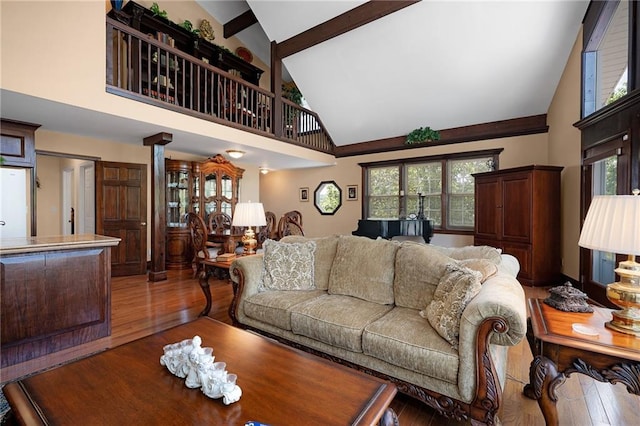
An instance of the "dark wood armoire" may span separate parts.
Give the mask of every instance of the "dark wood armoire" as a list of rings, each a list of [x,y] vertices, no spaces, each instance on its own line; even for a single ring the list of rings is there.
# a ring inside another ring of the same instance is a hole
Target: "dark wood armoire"
[[[499,248],[505,253],[515,256],[520,263],[519,281],[524,285],[535,286],[559,285],[561,278],[561,177],[562,167],[532,165],[528,166],[475,174],[475,222],[474,245],[487,245]]]

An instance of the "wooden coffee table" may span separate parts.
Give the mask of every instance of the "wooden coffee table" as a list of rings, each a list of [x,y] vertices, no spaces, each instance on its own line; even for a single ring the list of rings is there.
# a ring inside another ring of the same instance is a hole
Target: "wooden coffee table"
[[[582,373],[602,382],[623,383],[631,394],[640,395],[640,339],[634,336],[625,334],[606,328],[604,324],[611,319],[611,309],[594,307],[594,313],[571,313],[558,310],[546,304],[540,299],[528,300],[531,316],[527,336],[534,357],[530,369],[530,383],[525,386],[524,393],[527,397],[537,400],[545,419],[547,425],[559,425],[556,405],[557,397],[556,390],[571,373]],[[580,324],[593,330],[597,335],[582,334],[574,331],[573,324]]]
[[[385,381],[285,346],[262,337],[207,318],[191,322],[5,386],[4,392],[17,418],[28,424],[177,424],[242,425],[251,420],[273,425],[301,424],[316,425],[370,425],[384,420],[389,422],[398,421],[389,405],[396,394],[396,386]],[[226,361],[228,372],[238,374],[237,384],[242,388],[242,398],[237,402],[225,407],[221,399],[209,399],[198,389],[188,389],[183,380],[173,375],[159,363],[164,345],[195,336],[200,335],[204,345],[213,347],[216,361]]]

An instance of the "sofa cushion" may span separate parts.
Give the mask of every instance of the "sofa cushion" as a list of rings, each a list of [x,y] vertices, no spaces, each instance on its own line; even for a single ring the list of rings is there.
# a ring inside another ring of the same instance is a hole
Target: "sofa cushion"
[[[369,302],[354,297],[339,295],[325,295],[299,304],[291,308],[291,329],[295,334],[302,335],[320,341],[324,343],[358,353],[362,352],[362,332],[367,325],[381,317],[392,308],[392,306]]]
[[[498,267],[493,261],[486,259],[466,259],[458,261],[459,265],[460,265],[478,272],[482,275],[480,282],[483,283],[498,272]]]
[[[501,250],[490,246],[475,246],[453,247],[448,247],[432,246],[436,249],[440,251],[444,254],[456,260],[475,259],[486,259],[491,261],[497,265],[501,264]]]
[[[309,241],[298,243],[284,243],[272,240],[266,240],[263,245],[264,251],[264,257],[262,275],[262,279],[259,287],[259,291],[275,290],[310,290],[315,289],[314,276],[314,254],[316,247],[315,242]]]
[[[394,365],[457,385],[459,360],[457,351],[435,331],[430,324],[418,315],[418,311],[414,309],[395,307],[390,312],[367,326],[363,334],[363,352],[367,355],[374,357]]]
[[[467,304],[481,290],[481,273],[462,266],[456,263],[447,264],[446,272],[437,287],[432,301],[420,315],[427,319],[439,334],[457,349],[461,315]]]
[[[310,240],[316,242],[316,249],[314,255],[314,279],[316,288],[323,290],[327,290],[329,285],[329,280],[331,269],[336,253],[338,241],[338,236],[336,235],[324,237],[312,238],[308,238],[301,236],[291,235],[283,237],[280,241],[283,242],[304,242]]]
[[[446,267],[452,260],[441,252],[428,245],[405,242],[401,246],[397,253],[395,264],[394,295],[396,305],[420,310],[425,308],[432,299],[434,291],[445,272]]]
[[[244,311],[247,316],[262,322],[270,324],[285,330],[291,330],[291,317],[290,308],[298,304],[322,295],[327,291],[317,290],[310,290],[308,291],[269,291],[256,294],[244,300]]]
[[[394,268],[395,259],[399,244],[386,240],[373,240],[365,237],[353,236],[339,236],[336,254],[331,270],[328,289],[330,294],[352,296],[368,301],[381,304],[394,304],[393,290]]]

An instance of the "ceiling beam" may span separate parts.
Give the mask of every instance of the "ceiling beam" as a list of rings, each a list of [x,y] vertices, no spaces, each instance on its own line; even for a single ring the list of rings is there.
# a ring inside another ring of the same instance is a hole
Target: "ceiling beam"
[[[340,146],[335,147],[335,154],[337,158],[368,154],[426,147],[476,141],[543,133],[547,133],[549,128],[547,124],[547,114],[536,115],[461,127],[440,130],[440,140],[421,144],[406,145],[406,136],[400,136]]]
[[[395,12],[420,1],[421,0],[399,0],[397,1],[369,1],[355,8],[307,30],[282,42],[277,44],[277,53],[279,58],[284,58],[316,45]]]
[[[223,25],[223,35],[225,39],[231,37],[245,29],[259,22],[251,9],[250,9],[245,12],[229,21]]]

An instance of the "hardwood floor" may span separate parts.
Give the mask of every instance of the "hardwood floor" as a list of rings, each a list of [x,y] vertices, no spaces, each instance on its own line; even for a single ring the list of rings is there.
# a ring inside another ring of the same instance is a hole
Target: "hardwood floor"
[[[109,348],[120,345],[167,328],[194,320],[204,306],[204,297],[196,279],[192,279],[192,271],[169,271],[167,281],[153,283],[147,282],[146,275],[112,278],[112,336],[103,339],[0,370],[0,384]],[[580,374],[573,374],[558,390],[559,401],[557,405],[562,426],[614,425],[618,426],[637,425],[640,410],[640,397],[629,395],[623,385],[619,384],[614,386],[596,381]],[[533,357],[525,339],[519,345],[512,347],[509,353],[508,378],[505,388],[499,417],[503,425],[544,425],[544,420],[536,402],[522,396],[522,388],[528,381],[529,365]],[[451,421],[438,415],[434,410],[408,397],[399,394],[391,405],[398,414],[401,426],[460,425],[467,423]],[[225,281],[211,280],[213,305],[210,316],[222,322],[231,323],[227,311],[232,295],[231,286]],[[546,297],[545,289],[524,287],[528,297]]]

